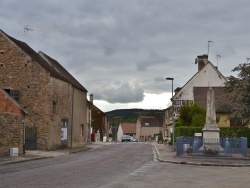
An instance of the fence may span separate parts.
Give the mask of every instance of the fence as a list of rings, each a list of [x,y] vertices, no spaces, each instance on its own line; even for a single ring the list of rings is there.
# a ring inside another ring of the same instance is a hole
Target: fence
[[[239,156],[240,155],[247,158],[248,156],[248,151],[247,138],[243,137],[239,138],[231,138],[209,139],[204,139],[201,137],[178,137],[176,140],[176,156],[180,156],[186,153],[189,154],[193,155],[223,157],[221,156],[233,157],[238,155]]]

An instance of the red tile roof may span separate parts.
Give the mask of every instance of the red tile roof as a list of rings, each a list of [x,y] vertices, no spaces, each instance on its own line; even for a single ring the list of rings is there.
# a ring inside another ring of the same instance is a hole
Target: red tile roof
[[[121,123],[121,126],[124,134],[135,134],[136,132],[136,123]]]

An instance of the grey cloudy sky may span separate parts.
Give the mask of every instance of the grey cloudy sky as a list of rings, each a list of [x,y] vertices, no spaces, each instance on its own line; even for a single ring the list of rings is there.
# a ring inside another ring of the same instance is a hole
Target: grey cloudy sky
[[[166,108],[171,96],[171,82],[166,81],[165,77],[174,77],[174,87],[182,87],[197,71],[197,65],[193,64],[197,55],[206,54],[208,40],[214,41],[214,45],[210,46],[209,59],[216,67],[217,63],[216,54],[220,54],[218,68],[224,76],[232,75],[231,70],[240,63],[246,62],[246,58],[250,56],[249,48],[250,36],[250,26],[249,22],[250,12],[250,0],[212,0],[208,1],[194,0],[74,0],[52,0],[48,1],[40,0],[0,0],[0,29],[15,38],[25,42],[36,51],[42,51],[60,62],[89,92],[94,94],[95,103],[103,112],[119,108]],[[32,31],[24,32],[24,28],[27,24]]]

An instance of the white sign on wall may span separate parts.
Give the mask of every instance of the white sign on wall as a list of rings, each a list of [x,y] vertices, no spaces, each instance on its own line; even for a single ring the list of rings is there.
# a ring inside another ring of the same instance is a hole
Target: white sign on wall
[[[67,140],[67,128],[61,128],[61,140]]]
[[[191,100],[173,100],[173,102],[174,112],[178,112],[181,106],[186,103],[193,103],[193,101]]]

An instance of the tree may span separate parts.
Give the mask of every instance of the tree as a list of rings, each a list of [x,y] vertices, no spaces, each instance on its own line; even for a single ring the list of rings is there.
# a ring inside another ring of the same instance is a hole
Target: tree
[[[227,77],[228,80],[225,85],[226,86],[226,90],[228,94],[229,99],[233,104],[232,113],[230,117],[230,118],[235,119],[241,119],[243,124],[244,125],[245,125],[249,124],[250,118],[250,63],[242,63],[244,64],[240,64],[231,71],[233,72],[237,72],[237,77],[233,76],[231,76]]]
[[[97,108],[93,108],[92,111],[92,124],[91,124],[93,128],[93,131],[96,133],[98,131],[100,132],[101,140],[103,136],[104,127],[102,119],[103,119],[103,113]]]
[[[206,113],[204,108],[200,105],[196,103],[184,103],[186,104],[182,105],[179,111],[179,119],[183,127],[184,126],[204,126],[206,119]]]

